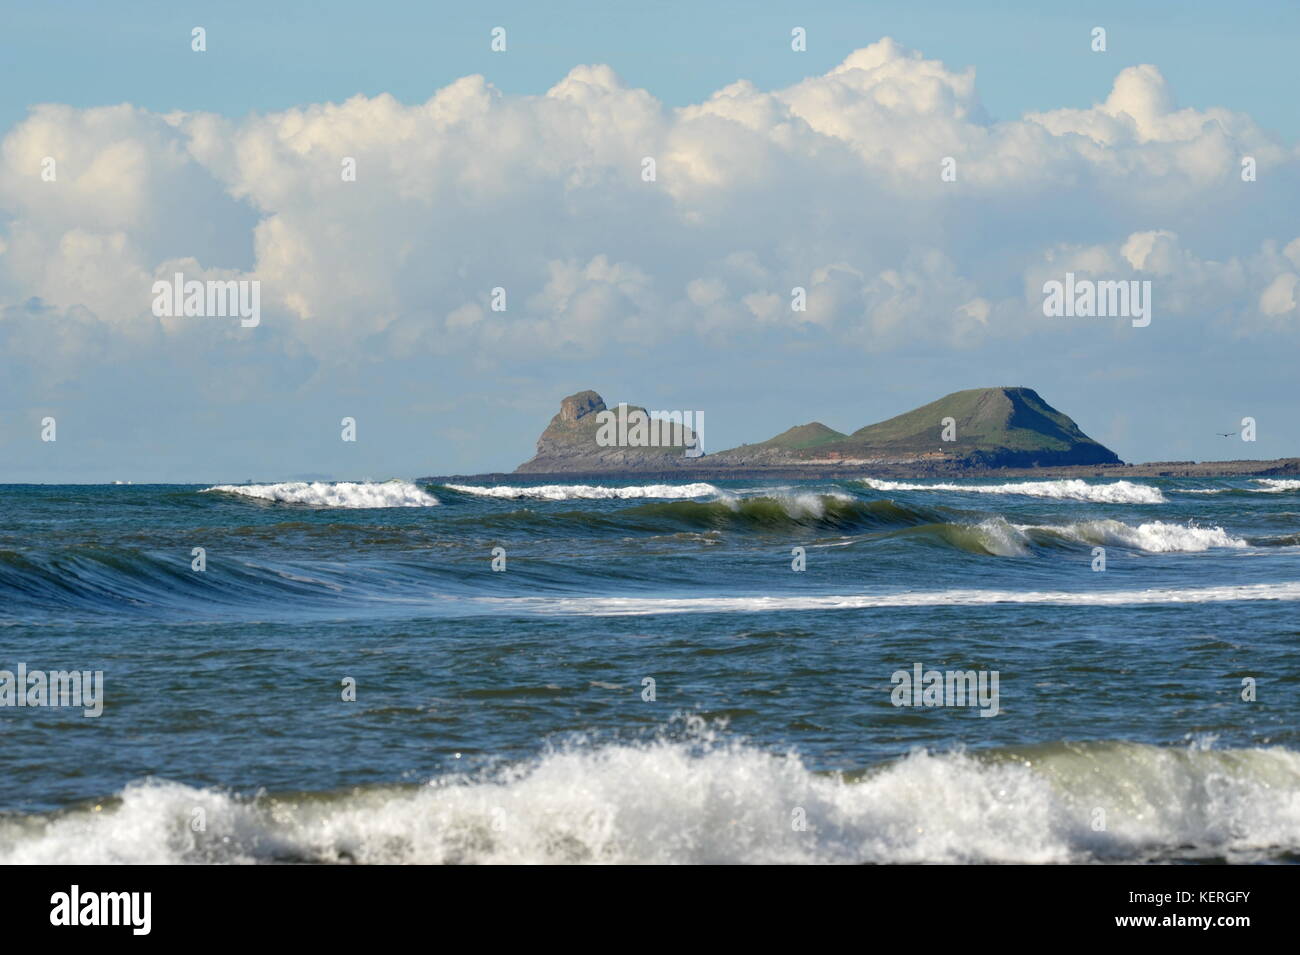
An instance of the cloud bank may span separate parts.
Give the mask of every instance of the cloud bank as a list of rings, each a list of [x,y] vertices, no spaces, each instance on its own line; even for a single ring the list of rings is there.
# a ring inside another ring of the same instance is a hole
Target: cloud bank
[[[1300,151],[1229,109],[1181,109],[1158,68],[1124,67],[1101,102],[996,121],[980,105],[973,70],[956,71],[886,38],[853,53],[829,73],[769,92],[741,79],[700,103],[668,110],[646,90],[628,88],[608,66],[578,66],[541,96],[504,96],[481,76],[464,77],[412,106],[384,94],[236,119],[201,113],[156,114],[128,105],[86,109],[40,104],[0,141],[0,348],[6,408],[33,408],[66,395],[69,385],[111,365],[147,376],[180,375],[208,402],[247,400],[396,359],[422,359],[434,368],[492,370],[506,364],[625,358],[682,341],[708,351],[739,341],[789,344],[815,340],[874,356],[912,347],[974,349],[998,342],[1048,349],[1062,336],[1127,336],[1127,323],[1085,328],[1042,317],[1042,283],[1067,271],[1108,279],[1152,279],[1156,328],[1170,322],[1189,338],[1294,338],[1299,323],[1300,228],[1287,213],[1300,197]],[[219,318],[156,317],[151,285],[178,272],[189,278],[260,280],[263,318],[257,329]],[[795,287],[806,289],[806,310],[791,309]],[[1258,180],[1242,181],[1245,157],[1254,160]],[[505,311],[492,309],[497,288],[505,290]],[[341,175],[346,160],[355,161],[355,182]],[[55,181],[41,178],[53,158]]]

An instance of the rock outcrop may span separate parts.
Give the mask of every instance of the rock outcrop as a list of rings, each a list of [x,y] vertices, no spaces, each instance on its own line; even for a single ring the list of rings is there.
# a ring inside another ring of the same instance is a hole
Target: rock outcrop
[[[767,468],[866,469],[901,466],[939,473],[995,469],[1115,465],[1121,463],[1117,455],[1082,432],[1072,419],[1049,405],[1034,390],[1023,387],[997,387],[957,392],[913,410],[845,435],[817,421],[794,427],[766,441],[704,456],[686,456],[680,444],[670,447],[609,446],[597,439],[603,412],[613,413],[593,390],[565,397],[559,411],[537,442],[537,455],[517,469],[521,473],[586,473],[707,469],[713,474],[731,468],[750,472]],[[686,446],[693,444],[695,436],[687,429]],[[628,407],[626,413],[645,411]]]
[[[649,412],[644,408],[624,405],[610,410],[599,394],[590,389],[564,398],[559,411],[538,439],[536,455],[516,469],[517,473],[596,473],[646,470],[658,472],[689,464],[693,459],[686,454],[697,446],[696,434],[689,428],[654,427],[653,446],[617,442],[620,416],[625,437],[636,426],[639,414],[650,420]]]

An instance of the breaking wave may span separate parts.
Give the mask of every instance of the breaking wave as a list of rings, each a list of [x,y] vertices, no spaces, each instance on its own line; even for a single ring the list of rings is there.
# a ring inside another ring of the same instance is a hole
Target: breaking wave
[[[1264,485],[1264,487],[1259,489],[1261,492],[1270,493],[1277,493],[1300,490],[1300,479],[1252,479],[1257,483]]]
[[[1247,540],[1229,535],[1222,527],[1202,527],[1189,524],[1184,525],[1155,521],[1133,526],[1114,520],[1096,520],[1059,527],[1049,526],[1020,526],[1023,531],[1040,531],[1091,544],[1122,546],[1150,553],[1199,552],[1215,548],[1243,548],[1248,546]]]
[[[891,534],[890,539],[927,542],[957,549],[969,553],[1003,557],[1016,557],[1027,556],[1031,550],[1031,542],[1023,529],[1011,524],[1004,519],[997,517],[975,524],[945,522],[924,525]]]
[[[1300,491],[1300,479],[1287,479],[1253,478],[1250,482],[1263,486],[1255,487],[1219,487],[1197,488],[1177,488],[1178,493],[1193,495],[1246,495],[1266,493],[1274,494]]]
[[[724,530],[729,528],[779,531],[788,529],[863,530],[914,525],[943,519],[938,512],[903,506],[891,501],[867,501],[842,492],[822,493],[769,494],[751,497],[726,496],[710,501],[680,501],[647,503],[621,513],[618,520],[650,528],[676,526]]]
[[[449,484],[444,486],[458,492],[478,496],[509,499],[534,499],[556,501],[583,499],[637,499],[644,498],[667,499],[696,498],[722,493],[715,486],[705,483],[693,483],[682,485],[658,484],[615,488],[593,485],[483,486]]]
[[[776,530],[806,528],[849,530],[911,525],[944,520],[942,509],[930,510],[904,506],[885,500],[869,501],[845,491],[767,492],[750,496],[702,483],[683,485],[655,485],[615,488],[581,485],[550,485],[534,487],[472,487],[461,485],[443,485],[448,491],[506,499],[526,498],[554,501],[583,500],[625,500],[642,502],[616,511],[517,512],[476,517],[486,525],[519,524],[569,525],[599,528],[619,527],[653,531],[680,528]]]
[[[409,558],[406,550],[355,559],[346,564],[310,559],[286,561],[274,555],[221,559],[199,574],[192,572],[190,554],[123,547],[85,547],[37,553],[0,549],[0,620],[58,611],[142,615],[201,614],[215,618],[302,613],[393,613],[420,607],[441,612],[457,607],[473,614],[493,611],[495,604],[476,602],[490,584],[466,577],[462,564]],[[783,535],[794,533],[834,534],[838,546],[952,549],[979,557],[1017,558],[1050,556],[1052,552],[1102,545],[1156,554],[1193,553],[1219,548],[1297,545],[1298,535],[1244,540],[1220,528],[1153,522],[1133,526],[1111,519],[1060,525],[1021,525],[998,515],[977,523],[950,520],[952,514],[883,500],[869,501],[840,494],[794,494],[699,501],[647,501],[604,514],[592,510],[543,513],[526,510],[462,518],[480,529],[506,528],[546,534],[586,529],[594,534]],[[1010,591],[918,593],[872,597],[770,598],[775,604],[743,598],[700,598],[679,607],[676,601],[625,604],[622,596],[537,609],[522,596],[524,612],[643,613],[702,611],[749,611],[968,602],[1130,603],[1117,593],[1019,595]],[[274,540],[308,525],[278,523],[267,528],[245,528],[243,541],[257,534]],[[1292,599],[1286,595],[1227,588],[1213,600]],[[1131,603],[1163,602],[1157,590],[1138,594]],[[621,587],[622,577],[600,578],[601,585]],[[364,540],[382,530],[361,525]],[[328,529],[356,530],[348,525],[329,525]],[[583,586],[598,586],[589,576]]]
[[[1216,548],[1243,548],[1250,545],[1247,540],[1229,535],[1223,528],[1175,524],[1156,521],[1133,526],[1114,520],[1098,520],[1062,525],[1036,525],[1014,524],[999,516],[977,523],[946,523],[927,524],[896,532],[890,538],[942,544],[970,553],[1004,557],[1027,556],[1036,548],[1076,545],[1106,545],[1153,553],[1194,553]]]
[[[760,613],[780,611],[819,611],[888,608],[1010,605],[1087,606],[1129,606],[1267,601],[1295,602],[1300,599],[1300,582],[1210,586],[1196,588],[1156,587],[1139,590],[1086,590],[1070,591],[981,589],[955,589],[828,595],[661,597],[492,597],[471,598],[485,608],[502,612],[562,616],[628,616],[696,613]]]
[[[923,484],[863,478],[862,482],[873,489],[884,491],[942,491],[985,494],[1011,494],[1053,499],[1105,503],[1147,504],[1164,503],[1166,499],[1160,489],[1123,480],[1106,484],[1090,484],[1080,479],[1065,479],[1045,481],[1031,481],[993,485],[941,483]]]
[[[815,773],[795,754],[777,755],[697,729],[697,739],[598,745],[576,742],[523,764],[477,776],[448,776],[420,786],[359,788],[322,793],[241,796],[169,782],[134,783],[112,798],[49,814],[0,816],[0,864],[348,863],[578,864],[1043,863],[1189,861],[1284,861],[1300,849],[1300,754],[1279,747],[1245,749],[1169,748],[1126,742],[1059,743],[975,753],[915,751],[904,758],[849,775]],[[204,832],[191,826],[197,808],[205,812]],[[1098,808],[1106,814],[1102,831],[1093,829]]]
[[[412,483],[400,481],[390,481],[381,483],[369,482],[362,483],[290,482],[273,484],[219,485],[205,489],[203,493],[216,492],[236,495],[270,502],[340,508],[434,507],[440,503],[436,497]]]

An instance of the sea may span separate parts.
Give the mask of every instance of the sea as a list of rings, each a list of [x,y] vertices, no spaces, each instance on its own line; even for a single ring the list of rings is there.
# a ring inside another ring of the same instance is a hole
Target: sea
[[[394,481],[220,485],[0,486],[0,863],[1296,863],[1300,854],[1300,479],[837,481],[539,484],[521,478],[512,485]]]

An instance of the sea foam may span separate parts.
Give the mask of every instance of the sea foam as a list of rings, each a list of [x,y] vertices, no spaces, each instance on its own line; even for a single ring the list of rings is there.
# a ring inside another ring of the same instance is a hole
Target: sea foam
[[[475,597],[474,602],[486,609],[502,612],[563,616],[628,616],[697,613],[759,613],[781,611],[822,611],[882,608],[1015,605],[1094,606],[1128,606],[1256,601],[1300,601],[1300,581],[1290,582],[1229,585],[1188,588],[1157,587],[1140,590],[1090,590],[1068,591],[952,589],[860,594],[821,595],[662,597]]]
[[[1217,488],[1182,488],[1178,489],[1180,493],[1206,495],[1232,493],[1279,493],[1300,491],[1300,479],[1285,479],[1253,478],[1252,482],[1263,486],[1260,487],[1244,488],[1221,487]]]
[[[1030,526],[1016,525],[1023,530],[1043,530],[1087,543],[1125,547],[1151,553],[1177,553],[1200,552],[1215,548],[1243,548],[1249,545],[1245,539],[1232,536],[1221,527],[1202,527],[1189,524],[1184,525],[1155,521],[1133,526],[1114,520],[1095,520],[1063,526]]]
[[[462,493],[478,496],[508,499],[533,499],[557,501],[583,499],[687,499],[720,494],[719,489],[708,483],[692,483],[683,485],[659,484],[620,487],[616,488],[590,485],[486,486],[447,484],[447,488]]]
[[[1259,491],[1267,493],[1277,493],[1300,490],[1300,479],[1253,479],[1265,487],[1259,489]]]
[[[411,482],[390,481],[381,483],[370,482],[362,483],[288,482],[275,484],[219,485],[208,488],[204,492],[220,492],[273,502],[342,508],[428,507],[440,504],[436,497]]]
[[[1161,861],[1221,858],[1245,862],[1275,859],[1300,850],[1300,754],[1279,747],[1247,749],[1167,748],[1126,742],[1062,743],[977,754],[918,751],[852,779],[810,771],[797,754],[770,754],[744,743],[674,739],[655,742],[594,745],[578,741],[516,766],[481,776],[448,776],[422,786],[357,788],[307,796],[262,794],[251,800],[171,782],[131,784],[116,799],[43,817],[0,816],[0,864],[123,864],[299,862],[399,864],[404,863],[802,864],[809,863],[1055,863]],[[208,825],[196,832],[190,822],[201,808]],[[1106,810],[1105,829],[1094,830],[1096,807]]]
[[[1046,481],[1030,481],[989,485],[943,483],[923,484],[864,478],[863,483],[878,491],[942,491],[985,494],[1012,494],[1044,498],[1104,503],[1154,504],[1166,502],[1160,489],[1123,480],[1105,484],[1090,484],[1080,479],[1065,479]]]

